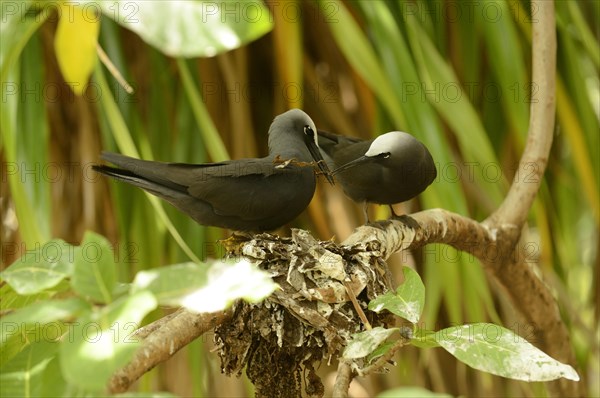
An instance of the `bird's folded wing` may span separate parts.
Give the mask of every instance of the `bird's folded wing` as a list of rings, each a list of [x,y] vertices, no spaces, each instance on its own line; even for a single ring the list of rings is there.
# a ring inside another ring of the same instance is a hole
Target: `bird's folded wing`
[[[187,189],[190,195],[211,205],[215,213],[224,216],[236,216],[246,220],[261,220],[281,212],[285,212],[293,201],[299,200],[298,195],[298,185],[302,184],[303,178],[297,173],[269,173],[265,174],[252,172],[234,177],[228,176],[216,177],[196,181]],[[307,187],[311,198],[314,191],[314,185]]]
[[[336,145],[341,143],[345,143],[349,144],[358,142],[362,141],[362,139],[354,137],[338,135],[319,129],[318,134],[319,146],[328,145]]]

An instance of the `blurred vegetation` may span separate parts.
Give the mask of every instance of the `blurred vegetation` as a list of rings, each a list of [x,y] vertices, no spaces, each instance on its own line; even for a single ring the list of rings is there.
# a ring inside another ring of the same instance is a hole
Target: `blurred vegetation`
[[[196,258],[220,257],[222,250],[216,242],[229,232],[198,225],[154,198],[151,202],[140,190],[100,178],[90,170],[102,150],[116,151],[149,159],[194,163],[266,155],[267,128],[274,116],[292,107],[302,107],[322,130],[366,138],[391,130],[406,130],[427,144],[438,165],[439,178],[419,199],[398,207],[405,213],[438,206],[482,221],[501,201],[514,177],[516,167],[526,140],[530,101],[535,101],[536,85],[531,80],[531,24],[537,20],[527,1],[462,2],[413,0],[344,2],[325,0],[317,2],[266,2],[273,22],[273,30],[248,44],[209,58],[177,58],[166,55],[108,17],[102,17],[98,43],[136,93],[129,95],[101,63],[96,64],[90,84],[81,97],[74,95],[61,75],[54,49],[57,15],[21,18],[17,24],[2,23],[1,203],[2,219],[2,268],[27,251],[54,237],[78,244],[87,229],[107,236],[130,267],[120,270],[120,280],[130,281],[134,272]],[[556,1],[558,49],[557,123],[549,167],[523,237],[531,262],[553,288],[572,337],[579,372],[589,396],[599,396],[599,271],[600,81],[600,1]],[[415,254],[393,257],[391,265],[413,264],[422,276],[428,293],[422,327],[437,329],[458,323],[494,321],[528,338],[535,326],[522,324],[501,291],[474,259],[447,246],[432,245]],[[358,394],[373,395],[401,384],[464,396],[544,396],[545,386],[503,379],[472,370],[440,350],[419,351],[408,348],[402,351],[391,373],[357,381]],[[197,341],[140,380],[138,391],[171,391],[179,395],[226,396],[250,394],[245,380],[221,380],[218,361],[210,352],[211,338]],[[362,221],[362,211],[338,190],[321,183],[309,208],[292,226],[308,229],[321,239],[345,239]],[[241,9],[228,15],[240,24],[252,23]],[[388,217],[384,206],[370,209],[379,218]],[[323,365],[319,372],[325,376],[336,369]],[[32,3],[15,2],[23,12]],[[148,322],[164,313],[155,311]]]

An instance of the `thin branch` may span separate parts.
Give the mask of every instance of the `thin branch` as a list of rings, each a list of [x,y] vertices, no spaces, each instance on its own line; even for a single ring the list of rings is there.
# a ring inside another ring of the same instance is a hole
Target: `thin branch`
[[[180,309],[161,318],[160,318],[153,322],[140,328],[133,333],[133,336],[138,340],[142,340],[155,331],[159,329],[172,319],[177,316],[181,313],[185,311],[185,309],[181,308]]]
[[[340,359],[337,372],[336,379],[334,384],[332,393],[332,397],[337,398],[344,398],[348,397],[348,393],[351,382],[353,378],[353,374],[352,369],[350,364],[342,359]]]
[[[128,83],[119,71],[116,66],[115,66],[99,44],[98,43],[96,47],[97,51],[97,54],[102,63],[105,65],[111,74],[128,94],[133,94],[134,90],[132,86]]]
[[[108,389],[111,394],[125,392],[137,379],[160,363],[165,361],[172,357],[175,353],[195,339],[231,317],[230,311],[207,314],[197,314],[186,311],[182,311],[148,335],[132,360],[123,368],[114,374],[109,382]]]
[[[516,174],[507,196],[502,204],[485,222],[491,225],[511,224],[517,226],[521,226],[525,223],[527,216],[539,189],[547,163],[553,139],[553,133],[555,120],[556,62],[556,30],[554,10],[554,0],[536,0],[531,2],[532,14],[536,21],[532,23],[532,86],[529,129],[527,142]]]

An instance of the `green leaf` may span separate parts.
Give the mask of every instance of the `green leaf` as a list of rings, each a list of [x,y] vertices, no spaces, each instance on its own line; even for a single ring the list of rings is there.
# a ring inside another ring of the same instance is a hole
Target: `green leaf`
[[[172,56],[193,57],[210,57],[239,47],[264,35],[272,29],[272,18],[268,9],[262,2],[216,1],[200,1],[178,0],[156,2],[123,0],[107,2],[100,2],[90,0],[86,2],[95,4],[101,8],[102,12],[125,28],[137,33],[144,41],[156,47],[165,54]]]
[[[148,291],[152,292],[160,305],[167,305],[176,306],[180,304],[181,299],[202,287],[206,285],[208,267],[189,262],[159,268],[147,271],[141,271],[137,273],[131,286],[131,292]]]
[[[409,39],[419,71],[422,83],[421,89],[430,103],[444,120],[454,131],[465,160],[479,167],[490,163],[499,164],[496,155],[479,116],[473,105],[466,96],[460,93],[466,92],[460,85],[455,72],[436,48],[415,18],[409,17],[406,22]],[[488,193],[494,203],[500,203],[502,196],[502,185],[495,181],[484,177],[482,173],[474,173],[473,180],[482,190]],[[437,97],[439,93],[438,88],[446,88],[454,90],[455,96],[448,91],[444,96],[443,100]],[[501,183],[506,183],[506,179],[500,178]],[[464,126],[470,126],[466,130]]]
[[[156,298],[148,291],[136,293],[113,302],[92,315],[81,318],[71,326],[68,338],[63,339],[60,350],[60,361],[63,374],[66,380],[70,383],[88,391],[103,391],[107,382],[114,372],[123,366],[128,362],[139,345],[131,336],[134,331],[138,329],[140,322],[148,312],[156,308]]]
[[[126,155],[134,157],[140,157],[132,137],[118,106],[110,92],[110,88],[101,68],[97,66],[94,77],[100,88],[103,93],[101,98],[103,109],[106,111],[108,123],[121,152]],[[181,248],[189,257],[193,262],[200,263],[200,261],[194,253],[188,246],[167,215],[160,200],[156,197],[148,193],[145,194],[153,207],[160,220],[159,227],[163,226],[167,228],[170,233]]]
[[[12,66],[17,60],[23,49],[33,34],[45,21],[50,13],[42,13],[30,18],[25,17],[27,11],[33,2],[30,0],[16,0],[18,1],[4,2],[0,10],[0,80],[4,83]]]
[[[339,48],[353,68],[359,73],[366,83],[378,96],[383,105],[393,118],[398,128],[406,128],[406,119],[402,110],[402,105],[389,83],[389,80],[368,40],[344,3],[337,1],[326,0],[328,1],[319,1],[319,5],[324,17]],[[332,7],[336,12],[331,12]],[[339,23],[340,19],[345,23]]]
[[[0,383],[2,386],[2,396],[7,397],[22,397],[39,396],[42,391],[41,384],[41,380],[45,369],[48,364],[55,356],[59,344],[54,342],[44,341],[40,341],[32,344],[19,353],[9,362],[2,367],[0,373]]]
[[[235,300],[242,298],[250,302],[258,302],[271,294],[277,286],[267,273],[258,269],[245,259],[235,263],[217,262],[209,267],[188,263],[175,265],[155,270],[138,272],[132,285],[133,292],[147,289],[153,293],[161,305],[181,305],[195,312],[215,312],[228,308]]]
[[[96,15],[92,7],[82,7],[67,3],[60,3],[61,14],[56,32],[54,44],[58,64],[64,79],[77,95],[82,95],[87,87],[87,83],[97,60],[96,48],[100,25],[100,15]]]
[[[60,367],[60,362],[58,356],[56,356],[46,365],[40,381],[40,397],[46,397],[50,398],[74,396],[71,385],[70,387],[62,375]]]
[[[185,60],[178,58],[177,63],[178,69],[181,76],[182,82],[199,129],[204,139],[203,141],[209,154],[213,161],[224,161],[230,159],[228,152],[218,131],[202,98],[197,86],[194,83],[190,72]]]
[[[89,305],[84,301],[78,298],[69,298],[71,299],[43,301],[35,303],[5,316],[0,321],[0,345],[5,344],[8,338],[32,326],[41,326],[59,320],[66,320],[80,313],[85,309],[89,309]]]
[[[500,92],[508,93],[499,98],[503,106],[506,119],[512,122],[513,127],[521,137],[525,137],[528,129],[529,106],[526,101],[518,101],[509,93],[515,89],[522,92],[528,89],[526,70],[522,53],[522,43],[519,39],[514,21],[510,16],[509,4],[505,1],[495,1],[494,6],[503,17],[496,20],[492,23],[486,22],[482,12],[474,13],[481,21],[488,50],[488,63],[490,68],[497,77]]]
[[[451,354],[461,361],[476,369],[509,378],[531,382],[555,380],[562,377],[571,380],[578,381],[579,377],[575,370],[569,365],[560,362],[552,358],[513,332],[500,326],[486,323],[478,323],[453,327],[438,331],[435,336],[438,343]]]
[[[423,309],[425,298],[425,288],[418,273],[408,267],[403,267],[405,281],[397,288],[395,293],[389,292],[379,296],[370,302],[368,308],[373,311],[378,313],[384,309],[413,323],[417,323],[421,315]]]
[[[68,244],[62,240],[58,239],[49,241],[42,246],[27,252],[4,271],[0,273],[0,277],[7,283],[18,293],[24,295],[34,294],[55,286],[63,279],[70,276],[73,271],[73,263],[77,253],[78,249]]]
[[[440,393],[436,393],[426,389],[419,387],[403,387],[401,388],[397,388],[385,391],[377,396],[377,398],[416,398],[414,397],[423,398],[452,398],[452,395],[448,394]]]
[[[73,276],[71,283],[73,289],[79,294],[101,303],[107,303],[111,302],[113,298],[113,294],[117,281],[117,271],[115,259],[110,243],[103,237],[92,232],[86,232],[81,245],[77,253],[76,258]]]
[[[0,311],[5,312],[22,308],[39,301],[50,299],[56,292],[52,290],[46,290],[37,294],[27,295],[20,295],[8,284],[4,284],[0,289],[0,297],[3,297],[0,301]],[[59,288],[65,285],[65,281],[64,281],[56,286],[57,290],[63,290]],[[66,285],[68,289],[68,283]]]
[[[410,341],[411,345],[421,348],[434,348],[440,346],[436,340],[436,332],[431,330],[421,329],[423,328],[417,328],[412,339]]]
[[[344,350],[343,357],[347,359],[353,359],[365,357],[376,350],[389,336],[400,329],[396,328],[387,329],[380,327],[375,327],[375,328],[353,335],[352,338]]]
[[[370,363],[376,359],[384,355],[394,346],[394,342],[389,341],[385,341],[380,345],[372,352],[368,355],[367,362]]]

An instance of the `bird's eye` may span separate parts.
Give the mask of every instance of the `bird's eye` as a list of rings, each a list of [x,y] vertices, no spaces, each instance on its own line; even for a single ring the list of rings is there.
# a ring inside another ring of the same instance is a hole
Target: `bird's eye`
[[[315,143],[318,148],[318,146],[317,135],[313,129],[309,125],[305,125],[307,126],[304,126],[304,132],[306,137],[308,137],[308,139]]]
[[[391,155],[391,153],[389,152],[385,152],[378,155],[380,158],[386,159],[390,157]]]

